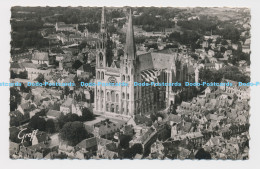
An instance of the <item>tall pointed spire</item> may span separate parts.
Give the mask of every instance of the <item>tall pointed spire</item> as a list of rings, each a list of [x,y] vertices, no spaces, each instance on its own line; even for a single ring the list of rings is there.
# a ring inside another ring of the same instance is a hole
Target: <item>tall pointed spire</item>
[[[102,49],[104,49],[107,42],[107,33],[106,24],[105,11],[105,7],[102,7],[101,22],[100,32],[100,36],[101,44],[100,44]]]
[[[106,31],[106,24],[105,11],[105,7],[102,7],[102,11],[101,22],[101,33],[105,33]]]
[[[134,38],[134,33],[132,21],[132,15],[131,10],[130,8],[130,12],[128,20],[128,25],[126,35],[126,41],[125,52],[127,59],[129,59],[134,60],[136,55],[136,48]]]

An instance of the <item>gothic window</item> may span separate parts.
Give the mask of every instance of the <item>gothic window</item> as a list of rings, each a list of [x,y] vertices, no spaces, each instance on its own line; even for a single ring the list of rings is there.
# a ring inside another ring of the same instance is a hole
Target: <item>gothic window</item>
[[[127,80],[130,81],[130,77],[129,75]]]
[[[119,107],[120,106],[116,105],[116,113],[119,113]]]
[[[125,93],[123,91],[122,95],[122,98],[125,99]]]
[[[100,79],[100,72],[98,70],[97,75],[97,79]]]
[[[104,72],[101,72],[101,80],[104,80]]]
[[[106,111],[109,111],[109,104],[107,102],[106,107]]]
[[[122,76],[122,81],[125,81],[125,75]]]
[[[127,99],[129,100],[129,92],[127,95]]]
[[[114,112],[114,104],[111,104],[111,112]]]
[[[103,54],[101,53],[99,53],[99,60],[102,61],[103,61]]]
[[[102,89],[101,91],[101,97],[103,98],[104,97],[104,93]]]
[[[110,101],[110,94],[111,93],[107,92],[107,101]]]
[[[116,94],[116,102],[119,102],[119,96],[120,95]]]
[[[128,74],[128,68],[126,66],[126,74]]]
[[[113,91],[111,91],[111,101],[114,102],[115,102],[115,92]]]

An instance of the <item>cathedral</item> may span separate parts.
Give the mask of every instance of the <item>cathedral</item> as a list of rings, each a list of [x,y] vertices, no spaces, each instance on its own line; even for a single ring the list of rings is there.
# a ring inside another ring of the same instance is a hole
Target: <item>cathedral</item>
[[[159,51],[149,52],[143,54],[137,55],[134,36],[134,31],[133,27],[131,9],[128,19],[128,24],[126,34],[126,40],[124,52],[124,56],[119,59],[121,60],[113,60],[107,57],[106,45],[108,38],[105,15],[105,7],[102,8],[101,28],[99,37],[101,41],[97,44],[96,65],[96,76],[95,83],[122,83],[124,82],[130,84],[127,86],[95,86],[95,99],[94,97],[95,106],[94,111],[100,113],[110,114],[110,113],[123,115],[124,116],[132,117],[137,114],[147,115],[167,108],[172,104],[174,104],[175,96],[178,92],[174,86],[134,86],[134,82],[161,82],[170,83],[190,81],[198,82],[198,70],[191,66],[189,66],[189,61],[185,54],[180,55],[176,49],[168,49]]]

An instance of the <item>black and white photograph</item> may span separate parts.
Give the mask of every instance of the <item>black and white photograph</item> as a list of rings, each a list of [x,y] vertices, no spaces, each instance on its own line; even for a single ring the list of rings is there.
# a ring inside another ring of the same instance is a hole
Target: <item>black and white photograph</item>
[[[259,132],[260,124],[259,104],[260,96],[260,57],[260,22],[259,0],[212,0],[208,1],[198,0],[167,0],[163,1],[151,0],[101,0],[97,1],[81,0],[37,0],[14,0],[1,2],[0,9],[1,32],[0,49],[1,53],[0,70],[0,102],[2,114],[0,120],[0,158],[2,166],[6,168],[23,169],[35,168],[40,169],[52,168],[127,169],[138,168],[161,169],[197,169],[235,169],[256,168],[259,162],[260,138]]]
[[[135,7],[131,6],[119,7],[42,7],[12,6],[11,13],[10,83],[1,85],[8,85],[10,90],[9,158],[14,159],[175,159],[249,160],[249,143],[250,83],[251,12],[249,8],[225,7]]]

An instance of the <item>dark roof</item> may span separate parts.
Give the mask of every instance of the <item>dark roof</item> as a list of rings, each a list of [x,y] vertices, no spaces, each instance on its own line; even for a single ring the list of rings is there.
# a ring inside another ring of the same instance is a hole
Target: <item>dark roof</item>
[[[82,148],[86,149],[90,148],[94,146],[97,146],[97,141],[96,137],[91,137],[93,138],[89,138],[82,141],[76,145],[78,148]]]
[[[185,122],[184,127],[183,125],[183,129],[185,132],[189,132],[192,126],[192,123],[188,122]]]
[[[23,68],[25,68],[20,64],[15,62],[11,62],[13,63],[10,63],[10,67],[11,69],[14,68],[19,69],[20,67],[20,69]]]
[[[28,68],[33,68],[37,69],[41,66],[40,65],[31,63],[29,63],[23,62],[25,63],[21,63],[23,67]]]
[[[110,151],[117,152],[118,150],[118,149],[117,145],[113,142],[111,143],[106,144],[106,149]]]
[[[172,65],[174,65],[177,59],[177,52],[170,51],[172,52],[170,53],[166,53],[162,51],[157,51],[159,52],[146,53],[139,55],[138,54],[138,58],[140,65],[140,69],[141,71],[149,69],[158,69],[158,70],[167,68],[170,69]]]
[[[84,64],[77,70],[80,70],[86,72],[91,72],[92,70],[92,69],[90,64]]]
[[[152,124],[152,120],[149,118],[145,116],[137,114],[135,117],[134,122],[135,120],[136,124],[145,124],[149,126],[153,125]]]
[[[149,140],[153,132],[154,134],[155,130],[153,128],[149,128],[147,132],[145,133],[139,138],[137,139],[141,141],[141,143],[145,143],[143,142],[147,141],[148,138]]]
[[[73,68],[74,66],[77,70],[78,69],[82,66],[82,62],[80,60],[76,60],[73,64]]]
[[[46,132],[38,131],[36,135],[38,142],[39,143],[43,143],[41,142],[47,141],[48,137],[48,136]]]

